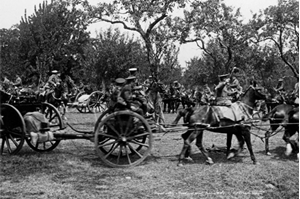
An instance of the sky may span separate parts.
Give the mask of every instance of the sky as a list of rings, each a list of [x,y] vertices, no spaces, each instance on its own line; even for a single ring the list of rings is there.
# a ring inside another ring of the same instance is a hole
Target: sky
[[[26,10],[28,17],[34,12],[34,6],[37,6],[45,0],[0,0],[0,29],[3,28],[9,29],[12,26],[19,23]],[[264,9],[271,5],[276,5],[278,0],[224,0],[225,4],[231,6],[241,9],[241,13],[246,21],[248,19],[252,16],[251,12],[256,13],[260,10]],[[198,56],[202,53],[195,44],[184,44],[180,46],[179,58],[180,66],[185,67],[187,61],[194,57]],[[90,26],[88,30],[89,30],[93,36],[98,29],[99,31],[99,25],[95,24]],[[101,0],[89,0],[91,4],[97,4],[97,2],[101,2]],[[52,0],[48,0],[49,3]]]

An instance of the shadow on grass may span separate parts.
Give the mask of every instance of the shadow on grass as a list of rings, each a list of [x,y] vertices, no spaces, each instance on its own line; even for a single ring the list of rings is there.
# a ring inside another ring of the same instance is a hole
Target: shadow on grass
[[[271,150],[270,149],[271,156],[270,156],[272,160],[287,161],[293,161],[297,160],[297,156],[296,152],[293,152],[290,156],[286,156],[285,153],[286,147],[282,146],[279,146],[275,148]],[[259,151],[256,153],[264,154],[262,155],[266,156],[265,150],[261,150],[263,151]]]

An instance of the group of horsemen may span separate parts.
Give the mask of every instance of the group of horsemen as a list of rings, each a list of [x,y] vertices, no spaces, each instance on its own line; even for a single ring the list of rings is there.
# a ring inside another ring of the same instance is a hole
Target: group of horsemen
[[[140,83],[137,77],[137,68],[129,68],[129,76],[126,78],[117,78],[114,83],[104,96],[111,96],[107,98],[109,102],[109,108],[114,109],[122,109],[129,108],[143,115],[149,112],[153,109],[159,116],[162,122],[164,122],[164,117],[162,111],[162,102],[168,98],[180,99],[183,95],[187,97],[191,103],[189,104],[193,106],[197,104],[213,104],[219,106],[230,106],[232,102],[234,102],[238,100],[243,92],[243,89],[235,75],[238,69],[234,67],[231,74],[219,75],[219,83],[214,87],[214,93],[206,83],[201,91],[198,87],[195,91],[185,90],[183,86],[177,81],[172,82],[168,87],[164,85],[154,77],[150,76],[147,80],[142,83]],[[46,96],[53,91],[57,85],[62,84],[63,91],[62,98],[67,99],[70,94],[74,92],[77,87],[71,77],[65,74],[61,75],[57,70],[53,70],[47,81],[39,92],[40,97]],[[5,76],[2,82],[2,90],[7,91],[10,86],[20,89],[22,86],[22,79],[17,74],[15,82],[10,82]],[[276,91],[279,96],[284,96],[284,90],[283,79],[279,79],[279,82],[274,90]],[[293,93],[296,93],[298,100],[298,82],[295,86]],[[256,82],[252,80],[249,84],[257,88]],[[148,104],[150,100],[152,106]]]

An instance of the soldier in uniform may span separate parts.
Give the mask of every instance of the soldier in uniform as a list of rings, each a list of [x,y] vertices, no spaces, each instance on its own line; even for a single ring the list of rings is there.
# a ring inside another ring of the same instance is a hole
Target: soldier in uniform
[[[18,87],[16,88],[20,88],[22,85],[22,80],[19,75],[16,75],[16,79],[14,84],[13,82],[13,86]]]
[[[56,85],[61,83],[60,75],[58,71],[57,70],[53,70],[52,72],[51,70],[51,74],[44,86],[44,92],[40,94],[44,97],[45,97],[54,89]]]
[[[109,110],[114,111],[115,108],[117,108],[116,105],[118,101],[118,98],[122,89],[123,88],[126,81],[124,78],[117,78],[115,81],[115,85],[113,86],[111,95],[110,96],[110,100],[108,105],[108,109],[111,109]]]
[[[2,84],[3,89],[5,92],[9,92],[9,90],[12,84],[10,80],[5,76],[4,76]]]
[[[284,92],[284,85],[283,80],[281,77],[278,81],[278,83],[276,87],[274,89],[278,94],[282,94],[280,93]]]
[[[136,77],[134,76],[128,76],[130,77],[126,78],[126,84],[122,90],[120,96],[124,100],[127,107],[141,115],[145,115],[147,112],[147,100],[145,95],[142,90],[142,86],[137,86],[136,83]]]
[[[275,98],[275,100],[279,103],[284,101],[285,100],[284,93],[285,92],[283,79],[281,77],[278,81],[278,83],[276,87],[274,88],[273,88],[276,93],[278,94]]]
[[[225,106],[231,106],[232,102],[232,96],[238,91],[231,91],[229,85],[230,77],[229,79],[229,74],[224,74],[226,75],[219,75],[219,80],[220,80],[219,84],[215,87],[216,95],[216,105]]]
[[[230,78],[229,86],[232,92],[236,91],[236,92],[232,97],[232,101],[234,102],[238,100],[243,91],[243,89],[239,82],[239,81],[234,74],[239,71],[238,70],[237,68],[233,68],[232,74]]]

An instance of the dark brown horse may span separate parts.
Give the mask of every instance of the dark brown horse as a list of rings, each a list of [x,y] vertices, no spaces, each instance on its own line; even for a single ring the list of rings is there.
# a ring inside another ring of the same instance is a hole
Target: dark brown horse
[[[271,155],[271,153],[269,151],[269,139],[271,136],[273,134],[277,131],[275,130],[280,130],[279,128],[281,125],[285,117],[292,111],[294,107],[293,105],[285,104],[282,104],[275,106],[269,113],[263,116],[262,121],[268,121],[269,119],[270,124],[270,128],[265,134],[265,151],[267,155]]]
[[[258,100],[265,99],[265,95],[264,95],[259,92],[254,87],[250,86],[245,92],[240,102],[235,103],[230,107],[239,107],[238,111],[240,111],[240,117],[235,119],[222,118],[217,114],[216,110],[226,110],[226,107],[222,107],[205,105],[193,110],[191,114],[185,118],[189,125],[189,130],[185,133],[181,135],[184,140],[183,148],[179,156],[179,165],[181,165],[183,159],[188,157],[191,148],[191,144],[196,138],[196,145],[202,153],[206,158],[208,164],[213,164],[212,160],[209,156],[209,154],[203,146],[202,142],[203,136],[203,131],[206,130],[219,133],[223,133],[227,134],[227,155],[231,154],[230,153],[231,141],[233,133],[237,137],[239,144],[239,148],[234,154],[234,156],[241,152],[243,148],[244,143],[246,142],[252,160],[255,165],[257,163],[252,148],[251,140],[250,125],[246,124],[247,119],[251,119],[252,112],[255,105],[255,101]],[[227,110],[232,112],[230,108],[227,108]]]
[[[288,156],[290,155],[293,150],[297,151],[297,157],[299,162],[299,107],[298,107],[296,108],[295,108],[291,111],[290,111],[288,115],[284,118],[283,125],[285,128],[285,130],[283,138],[287,144],[287,146],[285,154]],[[298,133],[298,138],[296,139],[296,143],[293,143],[290,139],[297,131]]]
[[[290,139],[297,131],[298,133],[299,125],[299,108],[292,105],[286,104],[281,104],[272,109],[271,112],[270,112],[263,117],[262,120],[265,121],[269,120],[270,124],[270,129],[266,132],[265,136],[266,138],[265,147],[265,151],[267,155],[272,155],[269,151],[269,139],[272,134],[281,129],[277,129],[281,126],[284,128],[284,132],[283,139],[287,145],[287,149],[285,153],[286,155],[290,155],[291,151],[291,145],[293,145]]]

